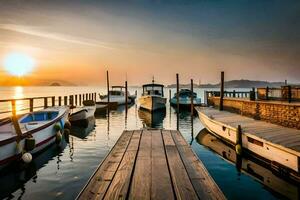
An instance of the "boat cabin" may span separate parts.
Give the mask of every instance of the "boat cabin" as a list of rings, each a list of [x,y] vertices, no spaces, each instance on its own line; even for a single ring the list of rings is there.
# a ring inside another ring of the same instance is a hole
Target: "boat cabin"
[[[147,84],[143,85],[143,92],[142,94],[143,96],[148,95],[154,95],[163,97],[164,95],[164,90],[163,92],[164,85],[158,84],[151,83],[153,84]]]
[[[125,96],[125,87],[123,86],[112,86],[112,90],[109,91],[109,94],[112,96]],[[124,92],[123,90],[124,88]]]

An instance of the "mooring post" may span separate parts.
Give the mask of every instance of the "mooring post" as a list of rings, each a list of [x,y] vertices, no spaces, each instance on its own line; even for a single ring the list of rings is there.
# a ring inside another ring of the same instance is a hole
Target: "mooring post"
[[[56,106],[55,105],[55,96],[52,96],[51,99],[52,103],[52,107]]]
[[[97,95],[98,94],[94,93],[94,102],[98,101],[97,100]]]
[[[44,108],[47,108],[48,106],[48,101],[47,97],[44,97]]]
[[[192,92],[191,97],[191,114],[193,117],[194,105],[194,98],[193,93],[194,95],[193,84],[193,79],[191,79],[191,94]]]
[[[266,90],[266,100],[270,99],[269,98],[269,87],[267,85]]]
[[[34,105],[33,107],[34,103],[33,104],[34,99],[32,98],[31,97],[29,101],[30,107],[30,112],[33,112],[33,109]]]
[[[76,93],[75,98],[75,104],[77,107],[78,103],[78,95]]]
[[[177,72],[176,77],[176,93],[177,107],[177,112],[179,112],[179,75]]]
[[[288,102],[291,103],[292,99],[292,94],[291,85],[289,85],[288,88]]]
[[[79,94],[79,104],[81,107],[82,100],[82,96],[83,95]]]
[[[219,110],[222,111],[223,111],[223,107],[224,95],[224,71],[222,71],[221,74],[221,81],[220,96],[220,103]]]
[[[171,96],[171,89],[169,89],[169,99],[170,101],[172,97]]]
[[[237,155],[242,155],[242,130],[241,125],[238,125],[236,135],[236,151]]]
[[[61,101],[62,97],[60,95],[58,98],[58,105],[61,106]]]
[[[13,125],[15,129],[16,135],[17,133],[17,137],[16,139],[17,143],[19,143],[21,139],[22,133],[17,117],[16,110],[16,101],[14,100],[11,101],[12,111],[12,119]]]
[[[109,74],[108,69],[106,74],[107,84],[107,94],[108,104],[110,102],[110,98],[109,89]],[[108,105],[108,107],[109,107],[109,106]]]
[[[69,97],[65,96],[64,97],[64,105],[67,105],[67,98]]]
[[[126,108],[125,106],[126,110],[126,114],[128,110],[128,90],[127,81],[125,81],[125,104]]]
[[[90,100],[88,98],[88,93],[86,93],[86,100]]]

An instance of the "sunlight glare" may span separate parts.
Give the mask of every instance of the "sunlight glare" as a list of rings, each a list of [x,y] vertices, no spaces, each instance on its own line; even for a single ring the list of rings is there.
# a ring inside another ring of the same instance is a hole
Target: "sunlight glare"
[[[21,53],[12,53],[8,55],[7,55],[5,59],[4,60],[4,67],[7,72],[11,75],[21,77],[19,76],[23,76],[31,72],[33,69],[35,65],[35,62],[33,58],[25,54]]]

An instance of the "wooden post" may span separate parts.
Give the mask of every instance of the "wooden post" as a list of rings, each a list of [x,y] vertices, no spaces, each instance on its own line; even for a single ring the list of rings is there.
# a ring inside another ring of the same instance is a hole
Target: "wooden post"
[[[82,99],[82,95],[80,93],[79,98],[79,104],[81,107]]]
[[[223,107],[224,93],[224,71],[222,71],[221,74],[221,81],[220,96],[220,105],[219,110],[222,111],[223,111]]]
[[[128,93],[127,89],[128,89],[127,81],[125,81],[125,99],[126,113],[128,110]]]
[[[67,96],[64,96],[64,105],[65,105],[69,104],[67,102]]]
[[[73,107],[74,103],[73,95],[70,95],[69,98],[69,103],[71,107],[72,105]]]
[[[16,141],[17,141],[18,144],[21,141],[22,133],[17,117],[16,112],[16,101],[14,100],[11,101],[12,109],[12,120],[15,131],[17,135]]]
[[[108,104],[110,102],[110,98],[109,89],[109,74],[108,69],[106,74],[107,84],[107,94]]]
[[[30,107],[30,112],[33,112],[34,102],[33,104],[34,99],[32,98],[31,97],[29,101]]]
[[[60,95],[58,98],[58,105],[61,106],[61,99],[62,99]]]
[[[268,96],[269,91],[269,87],[266,87],[266,100],[270,99],[269,98],[269,94]]]
[[[242,153],[242,132],[241,125],[238,125],[236,135],[236,151],[237,155],[241,155]]]
[[[78,96],[76,93],[75,98],[75,104],[77,107],[78,103],[78,98],[77,100]]]
[[[52,98],[51,96],[52,106],[53,108],[55,105],[55,96],[53,96]]]
[[[237,91],[233,90],[233,98],[237,97],[236,96],[236,92]]]
[[[179,75],[177,72],[176,77],[176,92],[177,106],[177,112],[179,112]]]
[[[169,89],[169,99],[170,101],[172,97],[171,96],[171,89]]]
[[[288,102],[291,103],[292,99],[292,94],[291,87],[289,84],[288,89]]]
[[[44,108],[47,108],[48,106],[48,101],[47,97],[44,97]]]
[[[97,100],[97,93],[94,93],[94,102],[98,101]]]
[[[88,93],[86,93],[86,98],[84,99],[89,100],[88,97]]]
[[[192,91],[191,100],[191,114],[193,117],[194,105],[194,99],[193,92],[194,94],[193,85],[193,79],[191,79],[191,93]]]
[[[91,93],[89,93],[89,100],[91,100]]]

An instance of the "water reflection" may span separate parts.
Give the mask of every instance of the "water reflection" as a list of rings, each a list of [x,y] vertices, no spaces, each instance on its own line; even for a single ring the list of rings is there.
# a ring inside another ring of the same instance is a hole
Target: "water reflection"
[[[14,87],[14,93],[13,98],[16,99],[24,98],[23,87],[17,86],[19,87]],[[16,110],[18,114],[24,107],[25,107],[24,102],[25,101],[16,101]]]
[[[150,112],[144,109],[139,109],[138,111],[138,115],[142,122],[144,128],[163,128],[163,120],[165,119],[166,115],[166,109],[164,109],[158,110],[154,112]]]
[[[290,199],[300,199],[300,190],[298,184],[290,180],[286,180],[286,179],[275,174],[272,171],[268,166],[261,163],[253,158],[249,157],[243,157],[237,156],[233,146],[226,144],[216,137],[208,132],[205,128],[197,135],[196,139],[198,143],[207,147],[219,155],[224,159],[235,165],[238,173],[243,173],[251,177],[276,193],[281,195],[280,198],[284,197]]]
[[[92,118],[87,120],[87,122],[86,126],[73,126],[72,125],[71,130],[70,134],[81,139],[85,139],[91,132],[91,131],[95,129],[95,119],[94,117]]]
[[[67,145],[66,141],[63,139],[60,145],[54,144],[50,146],[41,152],[35,155],[32,162],[26,165],[19,163],[15,163],[4,169],[0,171],[0,199],[6,198],[10,199],[15,198],[21,199],[24,194],[25,194],[27,182],[32,181],[30,182],[36,183],[38,178],[37,172],[42,168],[49,162],[54,161],[56,162],[56,168],[59,172],[61,160],[60,158],[62,152]],[[17,189],[21,189],[21,192],[12,195]]]

